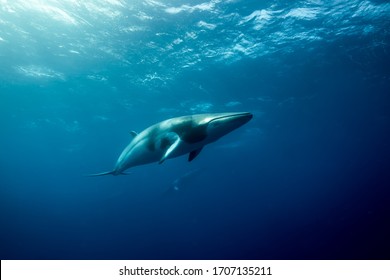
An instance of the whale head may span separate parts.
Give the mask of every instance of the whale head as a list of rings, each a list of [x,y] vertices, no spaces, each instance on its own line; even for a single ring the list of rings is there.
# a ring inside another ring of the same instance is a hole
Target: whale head
[[[202,122],[206,125],[206,131],[207,137],[209,142],[213,142],[217,140],[227,134],[240,127],[248,122],[253,118],[253,114],[246,112],[239,112],[237,113],[231,113],[211,114],[205,117]]]

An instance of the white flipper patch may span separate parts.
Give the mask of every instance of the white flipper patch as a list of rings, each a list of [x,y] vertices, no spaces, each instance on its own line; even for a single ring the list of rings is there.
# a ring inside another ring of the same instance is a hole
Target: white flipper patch
[[[168,148],[161,159],[160,158],[159,164],[163,163],[176,148],[177,148],[181,141],[180,137],[179,137],[176,133],[174,137],[171,137],[175,140],[174,141]]]

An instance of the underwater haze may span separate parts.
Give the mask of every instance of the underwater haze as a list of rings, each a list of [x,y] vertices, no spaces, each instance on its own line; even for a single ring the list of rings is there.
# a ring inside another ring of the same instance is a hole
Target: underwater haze
[[[0,0],[0,259],[390,259],[390,2],[382,0],[308,0],[304,1],[204,0],[133,0]],[[169,118],[200,113],[243,112],[254,113],[251,121],[218,141],[205,147],[197,158],[189,163],[186,156],[129,169],[130,175],[122,176],[87,177],[84,175],[112,170],[120,153],[132,139],[130,131],[141,131],[151,125]]]

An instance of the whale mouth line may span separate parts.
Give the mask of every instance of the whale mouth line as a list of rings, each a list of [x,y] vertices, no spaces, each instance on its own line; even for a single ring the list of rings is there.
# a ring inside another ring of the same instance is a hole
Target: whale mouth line
[[[249,120],[253,118],[253,114],[248,112],[243,112],[245,113],[234,113],[221,116],[213,118],[210,122],[216,121],[217,120],[233,118],[234,119],[239,119],[245,117],[247,117]]]

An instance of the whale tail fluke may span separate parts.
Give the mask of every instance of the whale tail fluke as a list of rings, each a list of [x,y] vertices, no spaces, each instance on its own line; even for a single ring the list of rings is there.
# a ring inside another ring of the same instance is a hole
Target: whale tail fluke
[[[91,177],[101,176],[110,175],[115,175],[114,172],[115,171],[109,171],[100,173],[92,174],[88,174],[84,176]]]
[[[88,177],[93,177],[109,175],[115,175],[113,176],[120,175],[129,175],[132,173],[128,172],[120,172],[119,174],[115,172],[115,170],[111,171],[103,172],[102,173],[90,174],[84,175]]]

